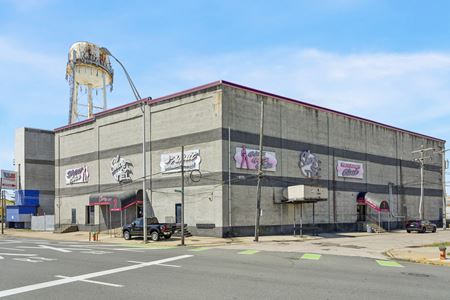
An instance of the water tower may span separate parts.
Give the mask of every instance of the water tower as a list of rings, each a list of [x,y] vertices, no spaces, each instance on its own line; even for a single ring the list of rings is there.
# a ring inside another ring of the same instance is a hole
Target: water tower
[[[106,88],[108,87],[112,90],[114,72],[111,66],[107,50],[89,42],[77,42],[70,47],[66,72],[66,78],[68,81],[71,89],[69,119],[69,124],[75,123],[83,118],[91,118],[94,113],[94,109],[99,110],[105,110],[107,107]],[[102,98],[94,105],[93,92],[97,95],[102,94]],[[82,94],[83,90],[87,95],[87,99]]]

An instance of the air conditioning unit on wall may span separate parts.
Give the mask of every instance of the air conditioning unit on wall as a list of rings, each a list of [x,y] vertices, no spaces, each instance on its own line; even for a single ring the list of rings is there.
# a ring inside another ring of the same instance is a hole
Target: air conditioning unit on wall
[[[295,186],[290,186],[286,188],[283,192],[283,197],[285,200],[285,202],[307,202],[326,201],[328,198],[328,189],[323,187],[303,185],[297,185]]]

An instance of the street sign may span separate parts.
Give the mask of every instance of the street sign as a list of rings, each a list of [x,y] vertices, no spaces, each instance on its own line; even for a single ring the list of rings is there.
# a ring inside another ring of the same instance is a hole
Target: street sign
[[[16,189],[17,187],[17,173],[14,171],[5,170],[1,170],[1,185],[0,183],[1,189]]]

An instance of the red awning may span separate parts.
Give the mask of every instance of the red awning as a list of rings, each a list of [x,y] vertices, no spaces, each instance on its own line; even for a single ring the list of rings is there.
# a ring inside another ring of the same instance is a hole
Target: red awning
[[[381,197],[372,193],[366,192],[368,193],[361,192],[360,194],[359,192],[357,199],[357,203],[363,205],[367,205],[374,209],[378,212],[385,211],[389,211],[389,206],[388,202]]]
[[[142,204],[142,192],[137,191],[120,191],[118,192],[101,193],[95,194],[91,194],[89,198],[89,205],[108,205],[111,211],[121,211],[133,205]]]

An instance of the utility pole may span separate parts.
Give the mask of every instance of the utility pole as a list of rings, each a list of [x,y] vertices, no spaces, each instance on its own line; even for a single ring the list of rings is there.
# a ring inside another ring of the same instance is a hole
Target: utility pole
[[[442,174],[442,195],[443,199],[442,208],[443,211],[442,216],[443,230],[446,230],[447,226],[446,219],[446,187],[445,174],[445,170],[447,169],[446,165],[445,152],[449,151],[450,149],[445,150],[445,143],[442,149],[443,150],[436,152],[441,154]]]
[[[265,100],[261,99],[261,106],[260,129],[259,152],[259,164],[257,174],[257,198],[256,207],[255,230],[255,234],[254,241],[257,242],[259,241],[260,226],[261,206],[261,183],[263,176],[263,135],[264,113],[264,101]]]
[[[182,146],[181,153],[181,246],[185,246],[185,242],[184,225],[184,179],[184,146]]]
[[[424,148],[422,144],[421,149],[410,152],[413,154],[419,153],[420,157],[419,158],[415,158],[414,161],[419,162],[420,166],[420,172],[421,180],[420,193],[419,210],[419,214],[420,220],[423,220],[424,216],[424,207],[423,203],[424,193],[424,164],[426,159],[432,159],[432,156],[425,156],[426,153],[430,151],[434,151],[434,148]]]
[[[142,186],[143,196],[143,227],[144,243],[145,245],[148,241],[147,233],[148,235],[147,221],[147,208],[146,185],[146,132],[146,123],[145,119],[146,109],[146,101],[143,101],[141,111],[142,109],[142,128],[143,126],[142,135],[142,152],[143,174],[143,181]]]

